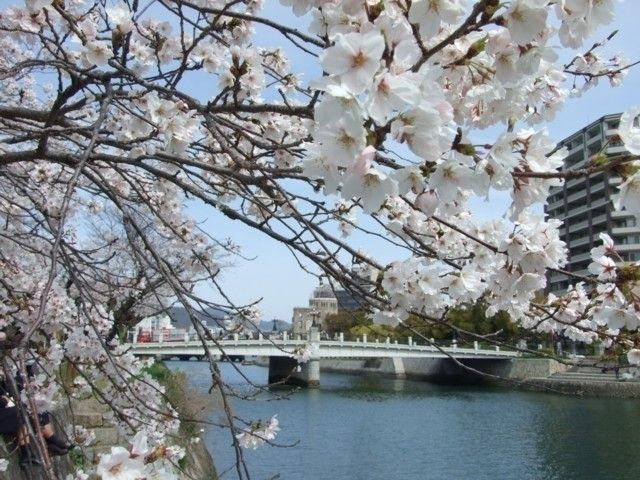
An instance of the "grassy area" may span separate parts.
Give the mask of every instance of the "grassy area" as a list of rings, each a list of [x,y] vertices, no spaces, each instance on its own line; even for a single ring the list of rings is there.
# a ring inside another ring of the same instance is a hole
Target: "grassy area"
[[[189,437],[196,436],[199,432],[200,428],[199,421],[203,419],[205,412],[211,407],[211,400],[206,396],[196,391],[188,385],[187,373],[172,371],[162,361],[157,361],[145,369],[145,372],[165,387],[165,393],[169,402],[176,410],[181,420],[181,433]]]

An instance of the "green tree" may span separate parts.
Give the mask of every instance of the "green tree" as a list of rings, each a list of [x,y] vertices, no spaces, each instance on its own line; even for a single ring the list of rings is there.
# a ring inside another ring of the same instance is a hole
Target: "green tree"
[[[349,337],[361,337],[366,334],[369,341],[378,339],[384,341],[387,337],[394,338],[396,330],[393,326],[374,324],[369,325],[359,325],[352,327],[349,331]]]
[[[348,312],[344,311],[328,315],[324,318],[323,325],[324,329],[330,337],[340,332],[347,334],[353,327],[365,325],[371,325],[372,321],[367,317],[365,311],[357,310],[359,311]]]
[[[512,322],[507,312],[499,312],[493,316],[486,316],[486,305],[483,301],[472,304],[467,304],[450,310],[443,321],[430,321],[412,315],[395,329],[395,335],[402,340],[411,335],[415,338],[417,334],[427,338],[433,338],[437,340],[451,339],[456,338],[459,343],[471,342],[477,339],[476,335],[490,335],[492,339],[500,341],[508,341],[513,342],[522,337],[523,333],[519,327]]]

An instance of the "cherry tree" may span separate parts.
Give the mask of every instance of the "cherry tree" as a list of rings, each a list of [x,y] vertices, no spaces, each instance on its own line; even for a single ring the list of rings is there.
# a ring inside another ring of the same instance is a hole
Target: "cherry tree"
[[[600,80],[619,85],[631,63],[621,56],[607,57],[602,53],[608,39],[583,48],[597,27],[613,22],[614,0],[281,0],[300,20],[294,25],[279,23],[260,0],[125,1],[27,0],[0,13],[0,326],[8,335],[4,367],[8,376],[35,358],[44,373],[26,384],[25,396],[33,414],[62,396],[89,389],[112,408],[115,420],[134,441],[130,448],[116,447],[96,467],[102,478],[175,478],[181,450],[170,443],[180,419],[163,399],[163,387],[150,378],[114,334],[141,316],[177,301],[191,312],[214,304],[198,295],[195,286],[207,283],[225,299],[224,307],[257,319],[256,305],[235,305],[219,278],[223,257],[240,254],[233,242],[201,228],[189,210],[203,204],[228,220],[241,223],[286,246],[303,266],[310,264],[367,303],[376,322],[396,325],[411,316],[445,324],[447,311],[458,304],[483,300],[491,313],[503,311],[525,328],[558,333],[580,341],[619,342],[621,333],[639,328],[638,265],[621,263],[611,239],[603,235],[603,246],[593,249],[589,277],[563,271],[567,250],[558,233],[560,222],[538,214],[553,185],[615,167],[624,176],[616,206],[640,213],[640,176],[635,166],[640,150],[639,109],[624,113],[618,130],[629,154],[599,158],[584,170],[563,170],[564,151],[544,128],[571,94],[584,94]],[[472,216],[468,202],[493,190],[510,193],[508,216],[480,221]],[[241,461],[241,447],[272,441],[279,427],[275,417],[265,422],[230,428]],[[387,242],[399,259],[385,264],[356,248],[349,239],[355,231]],[[541,296],[548,271],[564,272],[574,280],[566,294]],[[61,391],[55,373],[63,365],[72,365],[76,376],[73,388]],[[294,71],[286,52],[302,56],[322,74]],[[277,46],[258,46],[255,29],[269,29],[281,37]],[[197,320],[195,326],[209,353],[214,339]],[[478,128],[498,132],[492,142],[476,140]],[[212,383],[225,389],[211,360]],[[238,461],[238,478],[250,475]],[[560,59],[559,47],[575,53]]]

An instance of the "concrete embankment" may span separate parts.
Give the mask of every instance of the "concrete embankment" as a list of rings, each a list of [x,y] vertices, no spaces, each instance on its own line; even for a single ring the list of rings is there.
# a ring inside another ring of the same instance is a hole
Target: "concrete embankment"
[[[361,374],[379,374],[425,380],[448,382],[470,382],[474,383],[490,380],[504,380],[512,383],[532,378],[545,378],[568,369],[565,365],[557,361],[544,359],[513,359],[505,360],[483,359],[468,359],[457,362],[451,359],[433,358],[416,358],[400,359],[383,358],[379,359],[321,359],[321,369],[324,371]]]
[[[65,479],[68,474],[75,471],[77,467],[86,469],[96,465],[100,459],[100,454],[110,452],[111,447],[118,445],[127,447],[127,441],[119,432],[113,423],[112,416],[108,407],[90,396],[81,400],[71,400],[71,403],[55,411],[54,416],[56,429],[63,429],[69,425],[81,425],[95,434],[95,439],[89,446],[76,449],[72,453],[59,457],[52,457],[55,478]],[[174,438],[173,441],[185,448],[186,455],[181,463],[183,470],[179,478],[186,480],[217,480],[216,470],[212,458],[203,441],[196,443],[190,443],[188,436],[182,432],[184,441]],[[0,473],[0,480],[38,480],[46,478],[41,467],[20,468],[17,449],[13,443],[7,443],[11,438],[0,439],[0,458],[6,458],[10,461],[7,471]]]
[[[614,398],[640,398],[640,382],[625,379],[622,371],[618,379],[611,370],[604,375],[599,369],[568,365],[552,359],[538,358],[519,358],[504,360],[489,360],[485,359],[465,360],[459,364],[450,359],[410,359],[370,358],[368,359],[321,359],[320,364],[321,371],[361,375],[380,375],[396,377],[404,377],[421,380],[451,383],[495,383],[502,386],[527,390],[570,395],[598,396]],[[268,359],[260,359],[257,363],[268,367]]]
[[[63,479],[78,466],[89,467],[98,463],[100,454],[109,452],[114,445],[127,446],[127,440],[121,436],[111,420],[107,407],[92,398],[72,402],[71,409],[66,408],[59,410],[55,413],[57,428],[63,428],[67,425],[72,424],[81,425],[95,433],[95,439],[89,447],[84,447],[62,457],[52,457],[55,478]],[[185,445],[186,455],[184,462],[184,471],[179,478],[187,480],[214,480],[218,477],[212,459],[203,442]],[[46,477],[41,467],[19,468],[18,453],[8,444],[0,438],[0,457],[9,459],[9,465],[7,471],[0,473],[0,480],[39,480]]]

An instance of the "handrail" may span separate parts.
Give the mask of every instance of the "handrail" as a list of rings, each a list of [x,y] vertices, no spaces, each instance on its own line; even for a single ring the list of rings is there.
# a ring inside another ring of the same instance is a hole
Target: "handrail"
[[[477,345],[473,348],[453,346],[441,346],[406,344],[383,342],[347,341],[323,340],[316,342],[310,342],[305,340],[289,339],[236,339],[227,339],[217,342],[220,347],[224,349],[245,348],[254,347],[258,348],[271,347],[281,350],[292,350],[297,347],[311,343],[317,347],[319,356],[323,350],[336,349],[352,350],[385,351],[391,353],[392,351],[401,352],[406,352],[448,354],[453,356],[460,355],[489,356],[496,357],[512,357],[521,355],[519,351],[504,350],[497,348],[493,349],[482,349]],[[202,343],[197,340],[186,341],[140,342],[126,345],[138,352],[161,349],[168,352],[183,348],[202,348]],[[215,346],[214,342],[206,342],[211,346]]]

